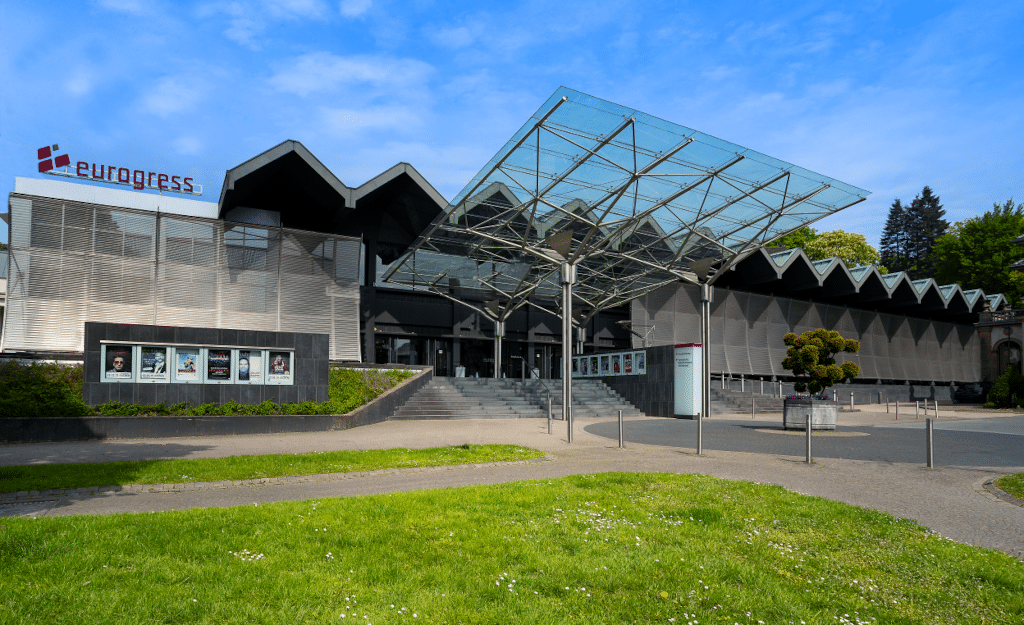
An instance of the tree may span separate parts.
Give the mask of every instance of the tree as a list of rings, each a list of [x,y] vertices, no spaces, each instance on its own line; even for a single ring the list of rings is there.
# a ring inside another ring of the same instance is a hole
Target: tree
[[[7,244],[0,243],[0,251],[7,251]]]
[[[935,271],[932,253],[936,240],[948,230],[950,224],[942,218],[945,213],[938,196],[934,195],[929,187],[925,186],[920,194],[915,198],[906,212],[907,232],[907,255],[910,262],[907,270],[913,280],[934,277]]]
[[[767,244],[773,247],[785,247],[786,249],[805,248],[806,245],[818,237],[819,235],[815,229],[806,226]]]
[[[784,368],[793,372],[794,376],[806,376],[807,380],[798,380],[794,385],[795,391],[816,394],[836,383],[853,380],[860,372],[859,366],[852,362],[846,362],[841,365],[836,365],[834,355],[840,352],[857,353],[860,346],[858,341],[844,339],[839,332],[822,329],[818,329],[797,335],[793,333],[787,333],[784,337],[784,343],[788,346],[786,358],[781,363]]]
[[[806,245],[805,250],[810,259],[815,261],[838,257],[843,260],[847,267],[851,268],[856,266],[880,263],[880,256],[877,250],[868,243],[863,235],[852,233],[847,233],[842,230],[836,230],[823,233]],[[885,267],[878,266],[881,273],[887,273]]]
[[[909,265],[907,261],[907,227],[906,223],[907,217],[906,210],[897,197],[891,206],[881,239],[880,246],[880,262],[893,271],[905,271]]]
[[[1010,270],[1008,266],[1024,256],[1024,249],[1013,243],[1014,238],[1024,234],[1024,204],[1014,202],[1012,198],[1002,204],[994,203],[992,209],[982,215],[958,222],[945,234],[936,241],[932,256],[935,267],[935,279],[942,284],[956,283],[966,290],[980,288],[987,294],[1002,293],[1015,305],[1024,295],[1024,274]]]

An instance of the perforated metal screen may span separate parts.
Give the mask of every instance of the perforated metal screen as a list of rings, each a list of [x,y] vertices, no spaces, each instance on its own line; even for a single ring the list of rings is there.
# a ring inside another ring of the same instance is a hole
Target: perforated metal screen
[[[359,240],[286,229],[146,212],[64,200],[12,195],[8,301],[3,340],[3,350],[82,352],[84,321],[117,322],[176,326],[329,333],[331,359],[360,360],[359,321]]]
[[[973,325],[951,323],[736,291],[717,288],[711,308],[711,372],[758,376],[789,375],[781,366],[786,350],[782,337],[789,332],[799,333],[819,328],[839,331],[845,337],[861,341],[859,354],[840,354],[836,361],[852,360],[861,366],[861,378],[947,382],[969,382],[981,379],[979,338]],[[700,342],[699,296],[696,287],[679,285],[660,289],[633,301],[631,314],[634,327],[654,327],[651,336],[654,345]],[[635,347],[641,339],[634,337]]]

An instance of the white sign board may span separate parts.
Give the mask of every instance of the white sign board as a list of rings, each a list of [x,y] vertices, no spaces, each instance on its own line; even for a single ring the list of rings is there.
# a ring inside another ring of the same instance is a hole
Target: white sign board
[[[674,416],[696,417],[701,410],[702,396],[701,390],[702,374],[702,348],[700,344],[677,344],[674,350]]]

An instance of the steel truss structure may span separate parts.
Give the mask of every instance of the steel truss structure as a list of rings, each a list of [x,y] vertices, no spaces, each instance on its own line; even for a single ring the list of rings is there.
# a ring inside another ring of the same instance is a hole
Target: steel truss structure
[[[559,297],[559,269],[564,261],[576,266],[574,320],[581,325],[599,310],[620,305],[670,282],[713,283],[716,275],[763,244],[867,198],[866,191],[696,131],[570,89],[560,88],[488,163],[385,275],[385,280],[426,289],[448,297],[454,288],[486,292],[501,302],[486,313],[502,322],[517,307]],[[554,248],[568,240],[565,256]]]

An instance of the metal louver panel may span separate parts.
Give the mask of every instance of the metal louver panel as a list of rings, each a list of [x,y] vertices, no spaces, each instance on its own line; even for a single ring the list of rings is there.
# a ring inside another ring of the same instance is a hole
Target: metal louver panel
[[[862,378],[871,379],[955,382],[980,380],[979,340],[974,326],[900,316],[871,311],[717,288],[711,308],[711,372],[758,376],[787,375],[780,365],[786,351],[782,337],[788,332],[798,333],[822,327],[838,331],[845,337],[861,341],[859,354],[837,354],[837,362],[853,361],[859,364]],[[634,327],[656,325],[654,345],[699,341],[699,304],[696,287],[672,285],[635,299],[631,308]]]
[[[169,215],[48,198],[12,195],[8,300],[3,338],[3,350],[82,352],[84,321],[324,333],[330,334],[330,359],[360,360],[358,271],[360,240],[285,229]]]

